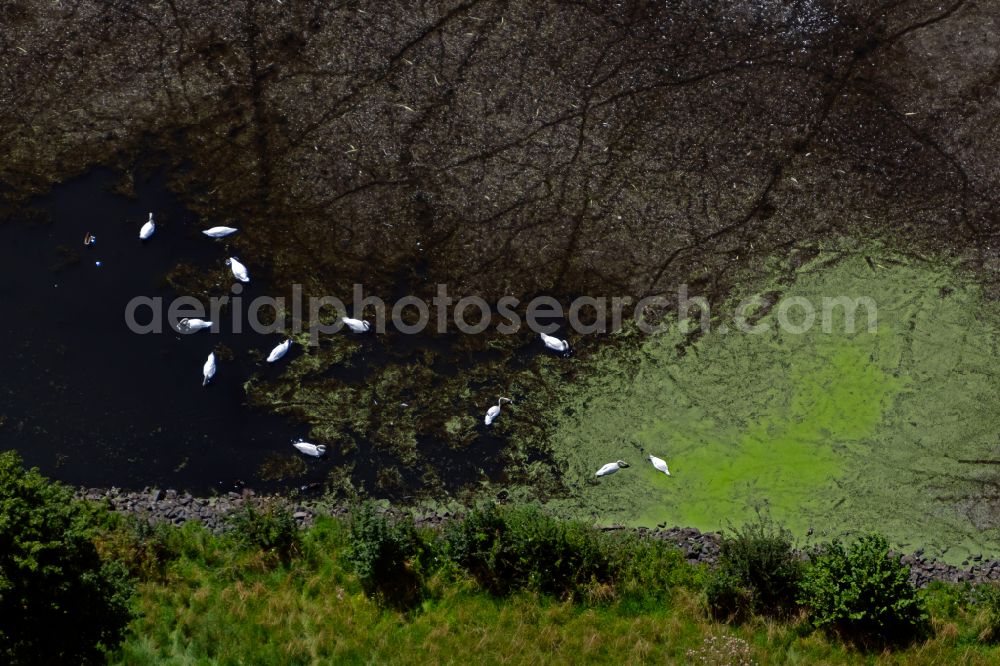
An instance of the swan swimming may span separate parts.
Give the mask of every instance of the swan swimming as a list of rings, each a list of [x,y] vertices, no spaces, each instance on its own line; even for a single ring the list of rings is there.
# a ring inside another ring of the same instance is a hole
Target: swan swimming
[[[294,447],[303,454],[315,457],[320,457],[326,453],[326,448],[324,444],[317,445],[307,442],[299,441],[297,442],[292,442]]]
[[[147,240],[154,234],[156,227],[153,217],[153,213],[150,211],[148,221],[140,228],[139,237],[142,240]]]
[[[184,318],[177,323],[177,330],[180,332],[194,332],[208,328],[213,327],[213,322],[195,318]]]
[[[363,320],[344,317],[341,319],[345,325],[352,331],[356,333],[361,333],[369,331],[371,326],[369,322]]]
[[[224,226],[216,226],[202,231],[203,234],[212,238],[222,238],[232,234],[238,231],[238,229]]]
[[[212,351],[209,355],[203,367],[203,387],[212,379],[216,372],[216,361],[214,353]]]
[[[501,409],[501,404],[505,401],[509,403],[513,402],[510,398],[500,397],[496,405],[490,407],[485,415],[484,420],[485,425],[490,426],[499,416]]]
[[[571,349],[568,341],[559,339],[553,336],[548,335],[543,332],[540,336],[546,347],[555,351],[566,353]]]
[[[287,354],[292,343],[292,339],[288,339],[275,347],[270,353],[267,358],[267,363],[272,363],[277,361]]]
[[[670,473],[666,461],[653,455],[649,455],[648,458],[655,468],[670,477]]]
[[[628,465],[625,461],[619,460],[615,462],[603,465],[594,475],[598,477],[614,474],[622,468],[628,467]]]
[[[250,279],[248,271],[245,265],[235,258],[230,258],[226,260],[226,264],[230,266],[234,277],[241,282],[245,283],[249,282]]]

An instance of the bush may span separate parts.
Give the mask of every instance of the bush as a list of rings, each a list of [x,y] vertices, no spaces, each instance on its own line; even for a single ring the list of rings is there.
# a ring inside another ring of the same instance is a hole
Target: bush
[[[70,489],[47,480],[35,470],[23,470],[20,459],[14,452],[0,453],[0,619],[0,663],[101,663],[104,650],[118,644],[131,617],[129,604],[132,588],[125,568],[119,564],[102,560],[94,544],[94,516],[88,506],[73,499]]]
[[[928,614],[916,590],[909,581],[909,568],[900,562],[900,556],[890,556],[888,542],[883,536],[873,534],[859,538],[847,549],[837,540],[814,552],[801,585],[800,602],[808,608],[813,626],[834,630],[847,640],[867,645],[883,643],[903,644],[925,636],[929,629]]]
[[[684,552],[674,544],[657,539],[638,535],[630,531],[600,535],[606,543],[615,595],[621,609],[641,613],[659,611],[678,587],[702,590],[705,568],[689,564]]]
[[[595,603],[618,602],[621,607],[633,612],[642,612],[662,603],[677,585],[699,585],[700,569],[689,565],[681,551],[673,545],[631,533],[603,532],[585,524],[553,518],[534,507],[502,507],[490,502],[473,510],[462,520],[451,523],[446,530],[446,551],[452,562],[465,570],[484,588],[494,594],[506,595],[519,590],[528,589],[558,597]]]
[[[170,541],[172,526],[164,523],[152,523],[148,520],[131,515],[114,514],[101,531],[96,541],[99,553],[106,559],[112,559],[122,564],[133,578],[145,581],[155,580],[162,581],[166,578],[168,564],[177,557],[177,552],[172,549]]]
[[[599,531],[581,524],[554,519],[533,508],[502,509],[493,503],[472,510],[464,520],[449,527],[447,538],[449,554],[455,562],[464,567],[485,588],[496,594],[504,595],[518,589],[527,588],[560,597],[576,597],[587,585],[612,582],[613,567],[607,541]]]
[[[718,568],[710,575],[706,588],[706,592],[710,611],[715,618],[722,621],[743,622],[750,618],[755,612],[755,605],[754,592],[739,576],[728,570]]]
[[[391,520],[383,514],[377,513],[371,504],[366,503],[352,515],[348,557],[365,591],[384,603],[401,608],[414,607],[423,598],[425,577],[424,565],[429,549],[417,532],[412,517]]]
[[[755,614],[778,616],[786,615],[795,609],[797,589],[802,576],[803,563],[795,552],[791,534],[766,518],[760,517],[755,521],[747,524],[722,541],[717,567],[707,586],[708,605],[717,618],[742,621]]]
[[[1000,641],[1000,585],[993,583],[976,586],[973,597],[976,604],[981,610],[979,620],[981,627],[978,638],[984,642],[995,643]]]
[[[229,518],[232,527],[231,536],[241,546],[260,549],[265,553],[275,557],[282,563],[287,564],[298,550],[300,539],[299,531],[291,512],[282,507],[270,507],[262,511],[247,505],[243,510]]]

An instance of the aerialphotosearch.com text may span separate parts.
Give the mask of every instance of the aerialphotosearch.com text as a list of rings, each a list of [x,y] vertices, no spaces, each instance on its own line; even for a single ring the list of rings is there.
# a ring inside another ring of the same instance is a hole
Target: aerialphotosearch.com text
[[[563,326],[581,336],[619,331],[628,317],[634,320],[639,330],[647,334],[663,333],[672,325],[709,332],[713,326],[712,309],[706,298],[689,295],[687,285],[681,285],[672,296],[661,294],[636,300],[629,297],[579,296],[566,307],[552,296],[538,296],[525,303],[510,295],[491,303],[478,296],[451,297],[445,284],[437,284],[437,294],[428,301],[414,295],[404,296],[389,304],[377,296],[365,294],[362,284],[354,284],[349,308],[342,299],[329,295],[304,298],[301,285],[292,285],[291,298],[267,296],[243,297],[243,285],[235,282],[227,295],[210,298],[207,307],[201,300],[188,296],[173,298],[138,296],[130,300],[124,312],[126,325],[135,334],[157,334],[167,330],[185,333],[184,319],[211,321],[211,332],[219,332],[224,325],[230,332],[309,334],[309,344],[318,344],[319,335],[336,333],[344,327],[343,317],[366,320],[375,333],[385,333],[389,325],[402,334],[421,334],[431,325],[438,334],[456,330],[466,334],[481,334],[492,326],[499,334],[514,335],[525,326],[533,332],[551,334]],[[873,298],[839,295],[810,300],[800,296],[779,299],[773,304],[758,296],[745,299],[733,308],[730,322],[716,327],[718,331],[758,334],[778,328],[785,333],[803,334],[818,324],[825,334],[837,329],[850,334],[861,324],[870,332],[877,330],[877,306]],[[676,313],[673,318],[662,317],[665,312]],[[774,316],[757,316],[765,311]]]

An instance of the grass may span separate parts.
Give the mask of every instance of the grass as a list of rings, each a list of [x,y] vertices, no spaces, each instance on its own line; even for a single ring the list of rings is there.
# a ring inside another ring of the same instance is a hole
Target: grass
[[[196,525],[161,531],[166,566],[161,573],[145,573],[136,598],[143,615],[133,623],[128,639],[111,659],[116,664],[434,664],[734,663],[745,657],[758,664],[934,664],[988,664],[1000,661],[1000,649],[980,642],[984,616],[970,601],[969,588],[939,585],[924,593],[933,618],[934,637],[907,649],[877,653],[861,653],[822,633],[811,630],[803,616],[779,620],[756,618],[736,627],[711,620],[705,603],[703,577],[697,568],[672,558],[677,585],[648,595],[620,594],[608,587],[593,590],[589,597],[570,601],[523,590],[499,598],[483,590],[459,570],[444,563],[428,578],[423,603],[405,612],[377,603],[366,595],[348,563],[350,526],[330,518],[303,533],[299,550],[287,564],[227,537],[212,536]],[[107,536],[104,547],[119,553],[129,536]]]

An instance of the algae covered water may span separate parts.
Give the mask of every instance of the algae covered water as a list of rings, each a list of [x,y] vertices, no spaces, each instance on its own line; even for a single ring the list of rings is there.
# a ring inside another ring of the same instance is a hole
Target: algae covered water
[[[996,494],[1000,456],[1000,378],[997,373],[1000,312],[948,264],[868,251],[826,252],[798,270],[791,285],[764,284],[762,290],[818,304],[826,296],[870,297],[877,305],[877,325],[870,331],[863,309],[850,332],[839,309],[828,333],[818,324],[798,335],[774,326],[774,311],[762,318],[762,334],[711,331],[680,355],[678,334],[650,338],[632,355],[607,354],[597,380],[565,390],[554,445],[565,463],[573,497],[559,503],[565,513],[645,525],[664,523],[716,530],[737,526],[760,511],[787,525],[799,536],[834,537],[866,531],[881,531],[903,546],[931,549],[954,561],[1000,549],[1000,524]],[[596,483],[590,478],[599,461],[629,458],[637,468]],[[642,460],[646,452],[668,459],[673,475],[667,479]]]

